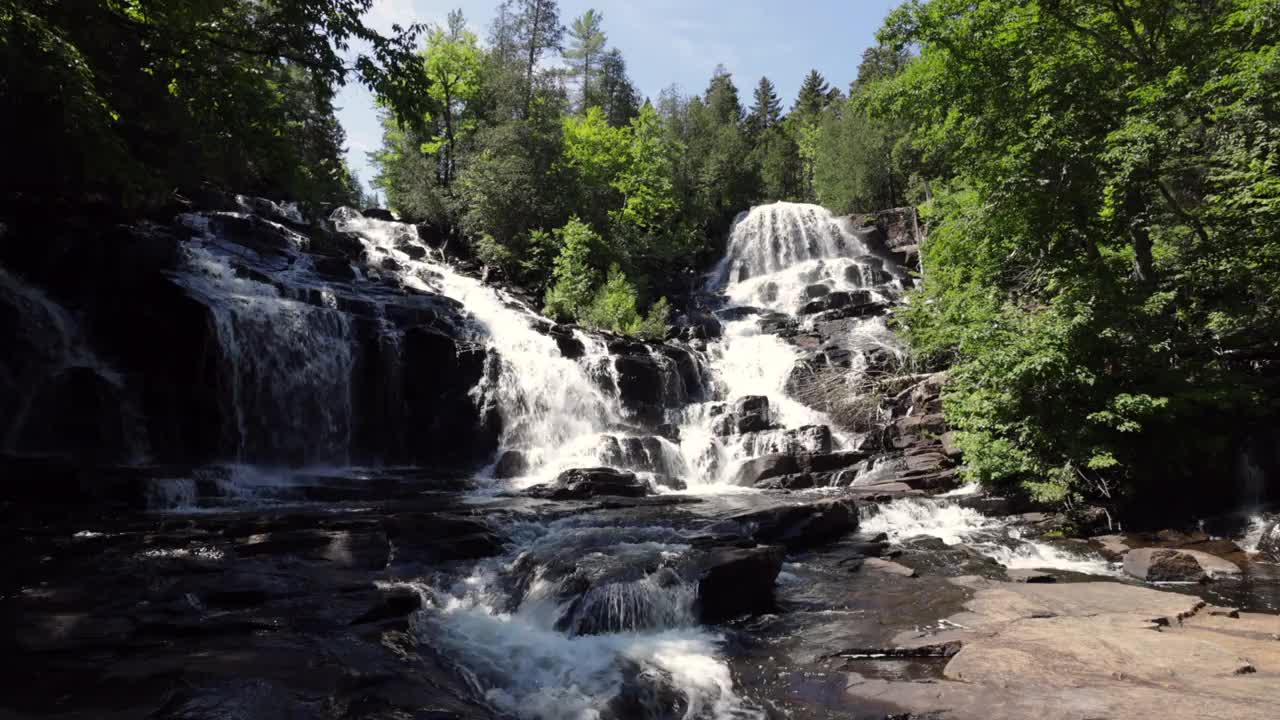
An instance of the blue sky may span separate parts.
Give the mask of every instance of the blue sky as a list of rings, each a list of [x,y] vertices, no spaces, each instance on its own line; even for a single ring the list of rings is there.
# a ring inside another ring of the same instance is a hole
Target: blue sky
[[[689,94],[702,92],[716,64],[724,64],[732,73],[746,104],[758,79],[766,74],[774,83],[788,108],[805,74],[814,67],[834,86],[847,89],[864,49],[873,43],[874,34],[887,14],[900,0],[560,0],[561,20],[566,24],[590,7],[602,12],[610,46],[620,47],[628,63],[630,75],[643,96],[656,97],[663,88],[676,84]],[[443,23],[450,9],[461,8],[472,28],[483,38],[499,0],[375,0],[366,21],[375,28],[388,31],[392,23]],[[348,135],[348,162],[365,183],[374,175],[365,155],[379,146],[381,134],[371,96],[362,88],[351,84],[338,95],[339,117]]]

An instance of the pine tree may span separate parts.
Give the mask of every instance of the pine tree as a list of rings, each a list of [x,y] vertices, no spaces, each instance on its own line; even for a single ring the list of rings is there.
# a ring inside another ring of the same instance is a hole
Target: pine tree
[[[830,102],[830,88],[824,77],[815,69],[810,71],[803,81],[795,106],[794,112],[806,118],[816,117]]]
[[[627,74],[626,63],[619,49],[613,48],[601,58],[600,75],[597,93],[600,97],[600,104],[610,125],[620,127],[627,125],[639,112],[639,99],[635,88]]]
[[[565,30],[559,20],[559,10],[557,0],[516,0],[513,28],[516,46],[520,48],[525,74],[524,116],[528,117],[534,89],[534,72],[540,59],[545,52],[560,48]]]
[[[592,94],[592,81],[600,72],[601,58],[606,42],[606,36],[601,28],[604,16],[593,9],[588,9],[585,13],[574,20],[568,31],[570,46],[564,51],[564,57],[570,66],[572,75],[580,80],[582,96],[581,108],[584,112],[587,108],[599,103],[598,93]]]
[[[778,124],[781,120],[782,114],[781,103],[777,95],[774,84],[766,77],[762,77],[753,94],[753,103],[747,118],[748,128],[753,134],[757,134]]]
[[[743,113],[738,91],[732,80],[732,76],[723,65],[718,65],[714,71],[707,90],[705,102],[715,119],[722,124],[735,123],[741,122]]]

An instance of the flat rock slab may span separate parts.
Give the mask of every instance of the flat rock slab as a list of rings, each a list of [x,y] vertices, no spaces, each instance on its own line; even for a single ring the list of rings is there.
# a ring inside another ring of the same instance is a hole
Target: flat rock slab
[[[1241,614],[1239,618],[1209,614],[1198,598],[1119,583],[1074,583],[1051,585],[996,582],[971,577],[952,580],[976,592],[964,611],[942,624],[952,629],[933,634],[903,633],[894,644],[905,647],[959,641],[964,647],[946,664],[944,682],[916,683],[874,679],[850,673],[846,691],[860,703],[883,703],[918,715],[936,713],[953,720],[1022,720],[1031,716],[1041,720],[1146,719],[1156,710],[1163,719],[1261,720],[1275,718],[1280,698],[1280,616]]]

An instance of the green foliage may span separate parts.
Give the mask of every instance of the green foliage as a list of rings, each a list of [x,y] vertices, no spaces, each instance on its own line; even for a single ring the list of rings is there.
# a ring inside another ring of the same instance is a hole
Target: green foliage
[[[360,19],[370,0],[320,0],[268,3],[245,0],[152,0],[6,0],[0,4],[0,52],[6,60],[6,77],[0,88],[6,137],[21,138],[5,179],[8,188],[58,194],[104,192],[125,200],[145,200],[147,195],[210,182],[239,190],[314,200],[347,200],[356,192],[341,156],[343,134],[333,115],[334,88],[354,78],[380,94],[392,112],[408,119],[425,107],[426,76],[412,50],[418,28],[408,28],[387,38],[367,28]],[[356,41],[366,51],[346,56]]]
[[[602,29],[603,16],[593,9],[588,9],[585,13],[574,20],[568,31],[571,43],[563,54],[569,63],[572,75],[579,80],[581,92],[581,106],[584,110],[591,107],[602,105],[598,78],[602,69],[602,57],[607,39]]]
[[[589,226],[575,217],[563,227],[555,231],[556,244],[561,248],[554,262],[553,283],[546,293],[544,311],[549,316],[565,321],[580,320],[594,301],[596,288],[599,283],[598,259],[604,252],[603,240]]]
[[[597,291],[590,305],[582,313],[580,319],[587,326],[626,335],[658,340],[665,337],[670,308],[666,298],[662,298],[651,307],[647,316],[642,316],[637,309],[637,296],[635,288],[616,264],[610,267],[606,281]]]
[[[1088,2],[1084,0],[916,0],[894,12],[881,36],[883,48],[920,47],[920,56],[895,76],[872,72],[860,91],[875,123],[905,130],[892,155],[934,178],[935,197],[922,208],[931,232],[923,250],[924,286],[899,318],[918,352],[954,366],[944,405],[971,475],[988,484],[1019,484],[1043,498],[1117,503],[1159,491],[1173,497],[1224,462],[1224,453],[1253,419],[1275,413],[1276,384],[1268,371],[1279,359],[1276,289],[1280,280],[1280,114],[1280,5],[1273,0]],[[895,55],[873,57],[876,68],[900,66]]]

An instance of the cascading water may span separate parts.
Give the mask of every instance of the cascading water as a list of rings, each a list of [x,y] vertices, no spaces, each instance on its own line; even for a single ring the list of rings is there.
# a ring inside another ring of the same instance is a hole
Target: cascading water
[[[773,422],[784,429],[831,425],[830,419],[787,394],[787,383],[799,357],[798,351],[776,334],[762,331],[757,312],[773,313],[773,318],[795,323],[807,302],[836,293],[865,293],[867,298],[882,301],[896,297],[903,291],[901,278],[885,270],[886,258],[876,257],[844,220],[817,205],[779,203],[756,207],[739,217],[733,228],[725,256],[708,278],[707,290],[722,293],[728,300],[722,338],[709,346],[706,354],[723,401],[754,395],[767,397]],[[725,440],[709,430],[716,414],[706,406],[692,405],[683,412],[684,454],[700,472],[688,480],[690,487],[703,491],[723,488],[734,479],[736,468],[751,457],[790,449],[781,441],[757,435]],[[858,322],[855,351],[875,347],[896,348],[894,338],[880,318],[867,318]],[[835,448],[848,447],[854,439],[833,429]]]
[[[563,469],[601,463],[596,453],[602,432],[626,422],[616,392],[599,381],[611,373],[612,363],[604,344],[579,332],[575,338],[585,347],[581,359],[566,359],[556,341],[544,331],[551,323],[504,293],[415,252],[413,257],[405,250],[423,247],[412,225],[355,217],[340,221],[341,229],[357,233],[372,257],[394,259],[396,269],[382,271],[394,274],[407,288],[440,293],[460,302],[473,320],[472,331],[477,339],[488,345],[490,362],[496,364],[472,393],[477,403],[496,407],[502,419],[501,449],[522,453],[528,467],[515,484],[522,486],[551,480]]]
[[[923,499],[904,498],[872,509],[861,523],[861,530],[870,533],[885,533],[893,543],[919,536],[935,537],[950,545],[965,544],[996,560],[1009,569],[1031,569],[1064,571],[1103,576],[1117,576],[1121,573],[1116,567],[1092,553],[1069,551],[1053,544],[1025,538],[1021,529],[1004,520],[990,517],[945,498]]]
[[[352,374],[355,360],[353,332],[350,317],[336,308],[336,300],[327,287],[312,280],[305,260],[292,248],[283,248],[282,255],[273,257],[225,241],[206,216],[190,215],[183,219],[199,236],[186,246],[186,265],[173,279],[209,308],[225,364],[227,416],[234,419],[234,427],[226,428],[230,446],[238,462],[304,464],[348,464],[352,428]],[[261,281],[236,270],[238,265],[276,265],[283,261],[286,265],[271,274],[280,286]],[[325,301],[318,306],[286,295],[315,292]],[[280,233],[299,247],[305,239],[281,226],[276,226]],[[222,217],[241,218],[245,216],[229,213]]]

